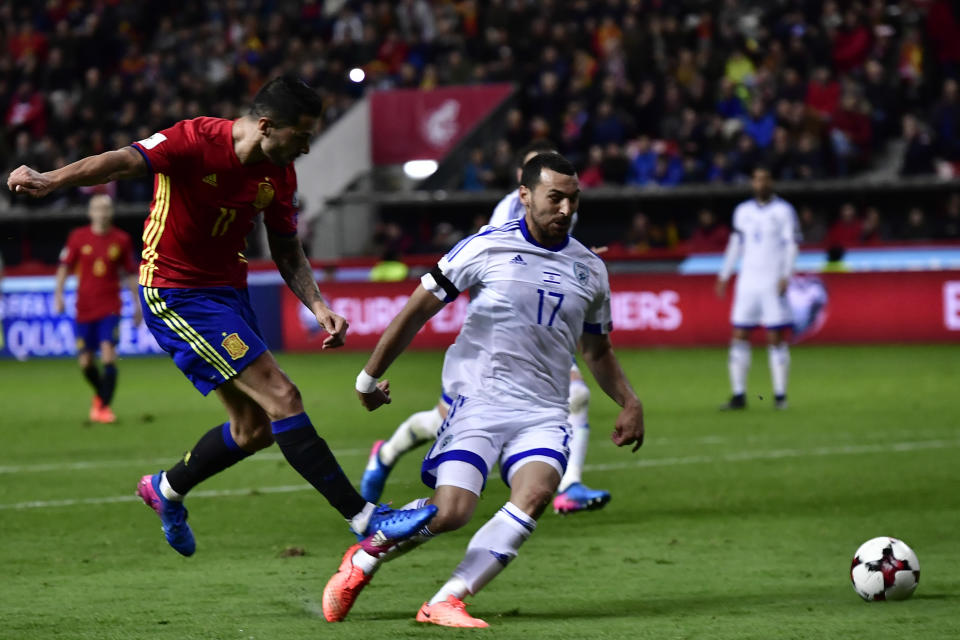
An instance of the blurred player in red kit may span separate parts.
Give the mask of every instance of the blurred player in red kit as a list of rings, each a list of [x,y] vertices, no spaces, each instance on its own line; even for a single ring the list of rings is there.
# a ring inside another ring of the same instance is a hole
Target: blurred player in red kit
[[[113,423],[117,418],[110,407],[117,381],[116,354],[121,306],[120,291],[121,279],[128,288],[135,303],[138,295],[131,239],[127,233],[113,226],[113,204],[110,196],[101,194],[92,197],[87,208],[91,224],[72,231],[62,252],[56,276],[54,305],[57,313],[64,312],[64,286],[69,272],[75,273],[77,280],[75,331],[79,367],[95,391],[88,417],[92,422]],[[134,303],[134,323],[139,324],[142,318],[140,306]],[[95,355],[99,351],[102,371],[95,361]]]

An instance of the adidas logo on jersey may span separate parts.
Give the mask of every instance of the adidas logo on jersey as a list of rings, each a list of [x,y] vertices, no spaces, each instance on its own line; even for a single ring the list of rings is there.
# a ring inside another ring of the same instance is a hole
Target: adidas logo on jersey
[[[205,183],[212,186],[217,187],[217,177],[215,173],[214,174],[210,174],[204,177],[202,180]]]
[[[510,263],[513,264],[522,265],[526,266],[527,264],[519,253],[514,258],[510,260]]]

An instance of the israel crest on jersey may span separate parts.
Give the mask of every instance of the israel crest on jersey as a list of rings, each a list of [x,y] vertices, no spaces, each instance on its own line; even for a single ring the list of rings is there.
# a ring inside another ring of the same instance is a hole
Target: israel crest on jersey
[[[452,440],[452,434],[447,434],[441,442],[438,448],[438,452],[442,450],[448,446]]]
[[[587,266],[580,262],[575,262],[573,266],[573,270],[576,277],[578,281],[581,285],[586,285],[589,275],[589,270]]]

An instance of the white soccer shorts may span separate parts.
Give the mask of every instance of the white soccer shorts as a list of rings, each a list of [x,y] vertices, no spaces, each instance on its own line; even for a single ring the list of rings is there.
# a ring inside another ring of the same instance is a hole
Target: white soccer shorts
[[[786,328],[792,326],[792,313],[787,297],[779,295],[776,288],[776,282],[771,286],[737,286],[735,293],[730,319],[731,323],[734,327],[747,329],[762,326],[767,329],[773,329]]]
[[[572,429],[563,410],[534,408],[522,410],[489,404],[459,395],[454,401],[433,445],[425,457],[421,470],[423,483],[432,488],[443,485],[456,486],[480,495],[486,483],[487,477],[494,464],[499,463],[501,476],[507,486],[518,469],[529,462],[538,461],[551,465],[562,478],[568,459]]]

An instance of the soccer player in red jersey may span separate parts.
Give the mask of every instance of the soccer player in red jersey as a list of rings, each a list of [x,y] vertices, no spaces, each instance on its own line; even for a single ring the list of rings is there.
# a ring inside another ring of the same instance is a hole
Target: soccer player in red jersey
[[[156,339],[201,393],[216,392],[230,420],[209,430],[181,460],[167,470],[142,477],[136,492],[159,514],[167,542],[182,555],[193,555],[196,546],[182,498],[197,484],[276,441],[288,462],[346,518],[355,534],[367,540],[404,539],[418,532],[437,510],[432,506],[398,511],[369,503],[356,491],[304,411],[300,393],[265,346],[246,288],[245,238],[261,213],[267,228],[271,255],[286,283],[329,334],[322,347],[342,347],[348,324],[324,302],[296,234],[296,175],[292,162],[307,151],[324,106],[319,96],[299,79],[284,75],[265,84],[255,96],[248,114],[236,120],[204,117],[182,121],[128,147],[84,158],[57,170],[41,173],[22,165],[8,176],[9,189],[39,198],[60,187],[97,184],[154,173],[154,199],[144,230],[138,288],[145,321]]]
[[[54,302],[56,313],[64,313],[64,285],[69,272],[74,272],[77,277],[75,330],[79,366],[95,391],[88,418],[93,422],[112,423],[117,419],[110,407],[117,379],[116,353],[121,305],[120,295],[120,280],[124,279],[135,301],[138,296],[131,240],[128,234],[112,225],[113,205],[110,196],[100,194],[92,197],[88,205],[88,215],[92,224],[72,231],[62,252],[56,278]],[[142,318],[139,305],[134,306],[134,323],[138,325]],[[98,350],[103,368],[102,374],[93,358]]]

